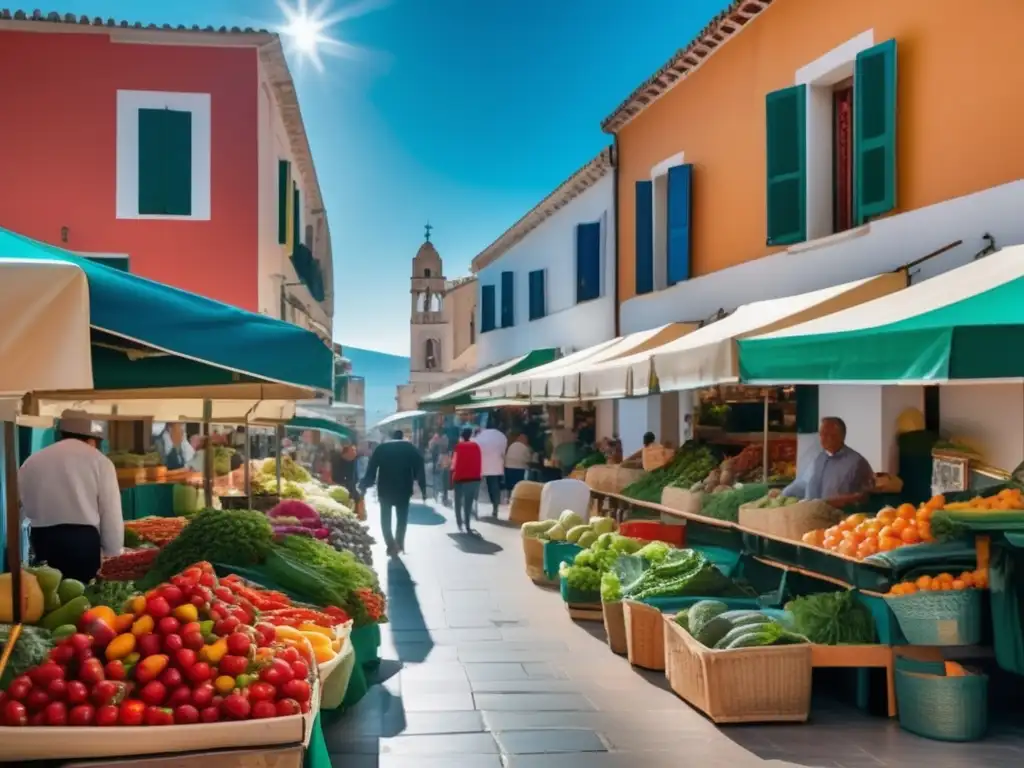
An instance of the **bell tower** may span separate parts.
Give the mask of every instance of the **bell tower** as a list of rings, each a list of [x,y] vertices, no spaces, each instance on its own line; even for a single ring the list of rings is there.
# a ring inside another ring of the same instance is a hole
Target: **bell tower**
[[[425,238],[413,259],[411,283],[411,333],[410,368],[412,373],[440,373],[443,369],[443,355],[449,352],[441,347],[444,336],[444,320],[445,281],[441,257],[430,239],[433,227],[428,223],[425,227]]]

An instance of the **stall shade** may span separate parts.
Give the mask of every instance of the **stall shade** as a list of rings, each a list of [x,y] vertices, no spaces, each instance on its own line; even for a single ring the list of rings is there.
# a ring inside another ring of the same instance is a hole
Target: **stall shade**
[[[1024,363],[1015,352],[1024,344],[1024,246],[1012,246],[888,296],[834,314],[740,341],[740,372],[743,379],[753,383],[929,383],[1024,379]]]
[[[421,408],[432,410],[448,407],[452,408],[472,403],[474,390],[501,377],[518,373],[549,363],[556,358],[558,350],[551,348],[534,350],[527,354],[485,369],[428,395],[420,400]]]
[[[738,340],[751,335],[788,327],[818,317],[843,310],[900,290],[906,285],[906,275],[901,272],[882,275],[804,294],[743,305],[727,316],[669,343],[581,371],[582,388],[598,397],[611,398],[630,396],[643,396],[657,392],[679,391],[737,382],[739,378],[736,344]]]
[[[413,410],[411,411],[405,411],[396,413],[389,416],[376,423],[371,429],[379,429],[389,425],[427,415],[429,411],[419,410]]]
[[[547,395],[546,391],[539,393],[535,390],[543,388],[549,377],[557,377],[559,372],[576,365],[597,355],[602,351],[617,343],[621,339],[614,339],[578,351],[523,373],[504,376],[474,390],[473,396],[480,399],[529,397],[536,394]]]

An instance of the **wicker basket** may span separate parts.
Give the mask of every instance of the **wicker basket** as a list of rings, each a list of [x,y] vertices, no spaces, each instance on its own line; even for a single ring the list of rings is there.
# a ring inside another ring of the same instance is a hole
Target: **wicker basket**
[[[662,490],[661,505],[691,515],[699,515],[701,511],[703,492],[692,492],[687,489],[669,486]]]
[[[715,650],[706,648],[675,623],[672,616],[665,616],[664,625],[666,676],[673,691],[716,723],[803,722],[807,720],[810,707],[812,672],[810,644],[744,648],[731,650]]]
[[[908,642],[913,645],[934,646],[974,645],[980,642],[982,635],[982,590],[970,589],[959,591],[952,590],[920,592],[912,594],[885,598]]]
[[[665,669],[664,620],[659,610],[643,603],[627,600],[622,601],[628,660],[632,665],[658,671]]]
[[[127,487],[145,483],[147,475],[145,468],[126,468],[122,467],[116,469],[117,478],[120,486]]]
[[[895,683],[900,727],[919,736],[937,740],[963,742],[981,739],[987,730],[988,677],[979,673],[956,677],[908,671],[897,664]]]
[[[525,480],[517,483],[511,494],[509,509],[509,518],[510,522],[520,525],[527,522],[533,522],[539,520],[540,500],[543,484]]]
[[[620,655],[627,655],[628,648],[623,605],[621,601],[614,602],[602,602],[603,619],[608,643],[613,652]]]
[[[544,567],[544,541],[534,538],[522,537],[526,573],[533,582],[543,585],[549,585],[553,582],[545,576]]]
[[[753,502],[739,506],[738,525],[748,531],[767,534],[779,538],[797,541],[806,533],[813,530],[831,527],[842,520],[844,514],[820,500],[811,500],[796,503],[788,506],[763,508],[755,507]]]

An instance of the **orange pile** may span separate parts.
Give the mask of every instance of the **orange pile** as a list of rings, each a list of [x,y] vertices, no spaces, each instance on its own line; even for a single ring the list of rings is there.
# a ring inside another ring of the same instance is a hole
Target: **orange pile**
[[[1017,488],[1008,488],[991,497],[976,497],[966,502],[957,502],[948,504],[944,508],[951,511],[1017,511],[1024,510],[1024,494]]]
[[[983,589],[988,588],[988,574],[987,569],[979,568],[974,571],[965,571],[956,577],[949,573],[942,573],[936,576],[922,576],[915,580],[893,585],[888,594],[894,596],[908,595],[926,591],[947,591],[954,590],[959,591],[972,588]]]
[[[935,541],[931,531],[931,518],[934,512],[944,507],[945,499],[942,495],[934,497],[917,508],[910,504],[904,504],[897,508],[885,507],[873,517],[863,514],[851,515],[837,525],[827,529],[820,529],[809,532],[801,538],[804,543],[858,559],[863,559],[879,552],[890,551],[902,546]]]

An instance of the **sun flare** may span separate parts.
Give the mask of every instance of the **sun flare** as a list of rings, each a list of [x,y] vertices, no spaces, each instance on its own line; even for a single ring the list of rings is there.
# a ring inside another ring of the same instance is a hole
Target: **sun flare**
[[[309,61],[319,73],[324,69],[323,56],[328,55],[352,58],[359,56],[359,49],[338,39],[331,34],[332,28],[347,20],[364,14],[387,4],[387,0],[358,0],[343,7],[332,8],[333,0],[321,0],[316,6],[311,8],[308,0],[276,0],[284,19],[278,30],[286,47],[299,56],[299,62]]]

